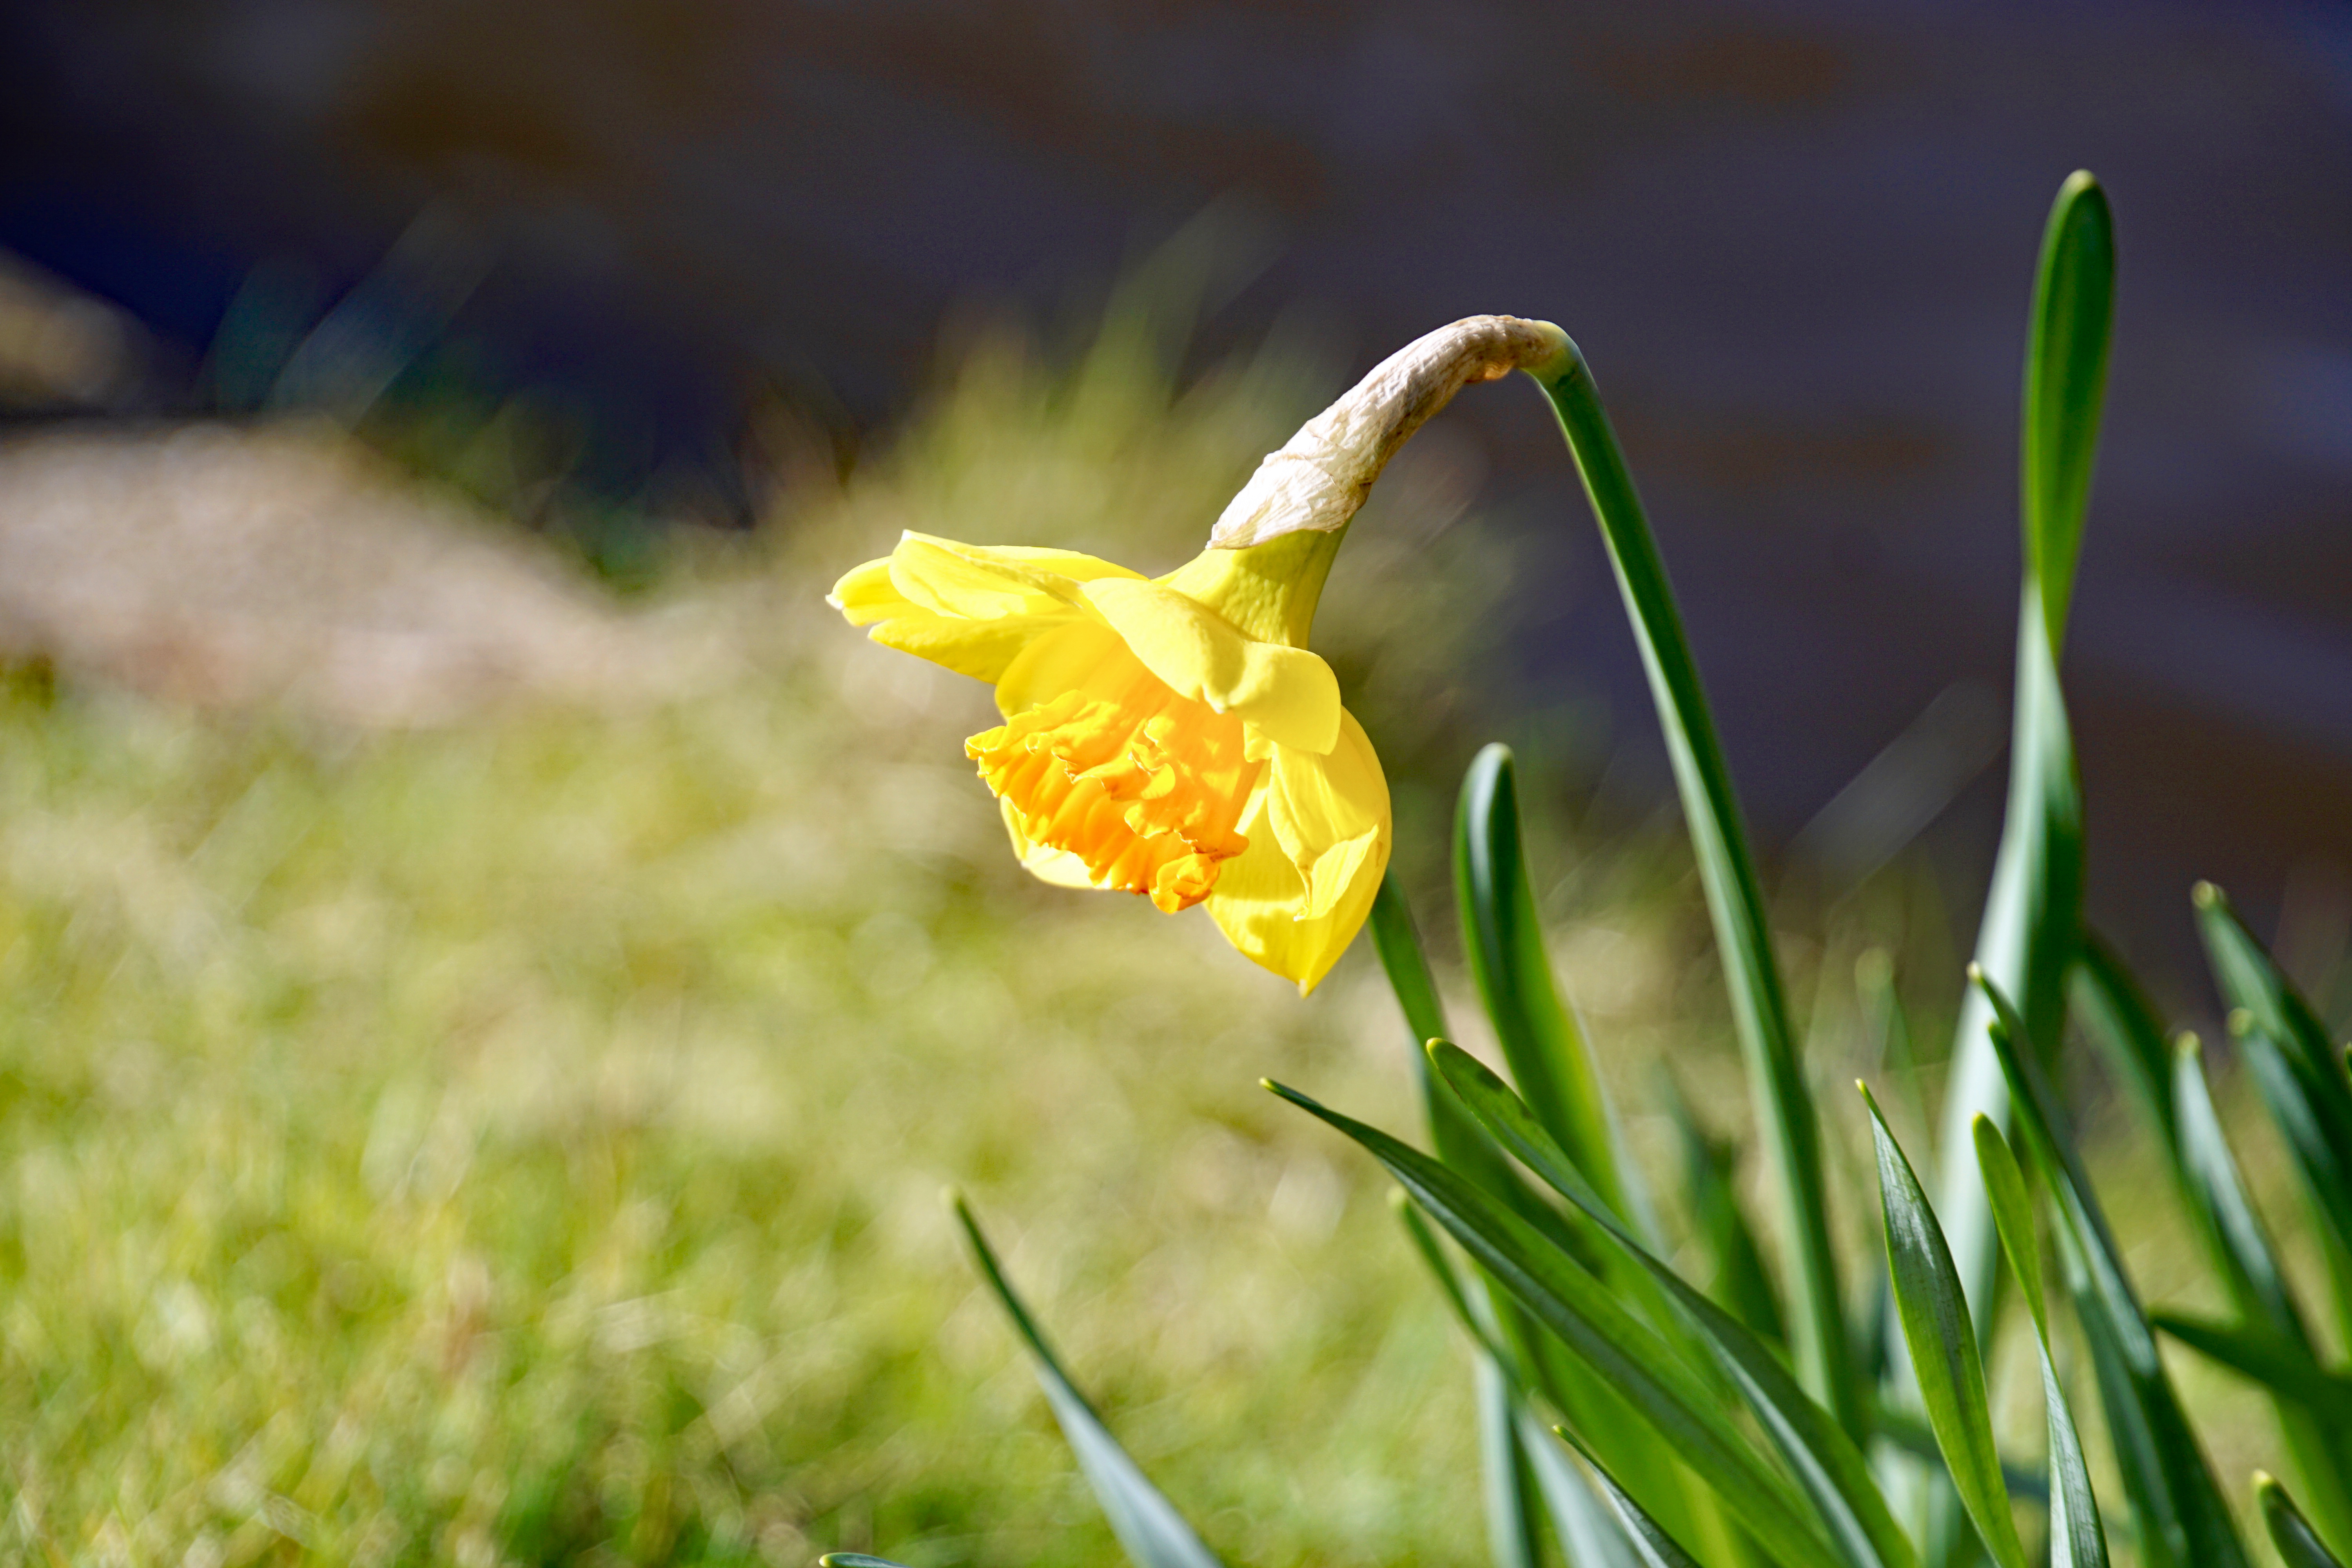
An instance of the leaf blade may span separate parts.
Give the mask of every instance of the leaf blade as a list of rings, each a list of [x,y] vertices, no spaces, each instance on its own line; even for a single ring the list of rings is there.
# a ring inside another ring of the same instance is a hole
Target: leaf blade
[[[1911,1167],[1865,1087],[1862,1089],[1873,1124],[1888,1266],[1900,1322],[1927,1414],[1955,1489],[1986,1547],[2000,1568],[2026,1568],[2022,1545],[2017,1535],[1993,1434],[1976,1331],[1945,1239]]]
[[[2287,1568],[2344,1568],[2304,1518],[2284,1488],[2264,1472],[2255,1471],[2254,1484],[2268,1534]]]
[[[2352,1080],[2314,1013],[2231,908],[2225,895],[2210,883],[2200,883],[2193,896],[2201,939],[2232,1014],[2232,1023],[2258,1090],[2288,1144],[2320,1237],[2341,1327],[2352,1333]]]
[[[1817,1562],[1831,1551],[1783,1480],[1751,1450],[1743,1436],[1716,1409],[1703,1381],[1656,1333],[1619,1304],[1606,1288],[1507,1207],[1430,1157],[1292,1089],[1269,1083],[1272,1091],[1346,1135],[1371,1154],[1476,1261],[1675,1447],[1685,1463],[1717,1493],[1765,1549],[1790,1564]]]
[[[1620,1487],[1604,1467],[1564,1429],[1558,1434],[1561,1439],[1576,1447],[1609,1503],[1625,1527],[1642,1558],[1643,1568],[1702,1568],[1696,1560],[1641,1508],[1639,1504]]]
[[[1999,1128],[1980,1115],[1972,1125],[1977,1157],[2002,1249],[2019,1278],[2031,1309],[2045,1403],[2045,1424],[2051,1476],[2049,1514],[2053,1568],[2107,1568],[2105,1540],[2077,1424],[2052,1357],[2038,1247],[2022,1173]]]
[[[1983,992],[1996,1017],[1988,1035],[2008,1083],[2027,1151],[2054,1204],[2071,1295],[2092,1353],[2117,1463],[2132,1502],[2144,1563],[2185,1568],[2244,1568],[2247,1560],[2231,1519],[2163,1365],[2151,1331],[2074,1146],[2062,1131],[2059,1107],[2039,1062],[2016,1043],[2022,1026],[2007,997],[1988,975],[1972,968],[1971,977]]]
[[[950,1205],[974,1256],[980,1275],[1024,1342],[1049,1404],[1114,1532],[1138,1568],[1223,1568],[1195,1531],[1126,1453],[1069,1377],[1011,1283],[962,1194],[950,1194]]]
[[[1439,1043],[1430,1052],[1440,1078],[1484,1128],[1548,1184],[1589,1215],[1672,1307],[1754,1414],[1847,1563],[1910,1568],[1916,1558],[1871,1477],[1861,1453],[1832,1418],[1791,1379],[1770,1349],[1742,1322],[1683,1280],[1624,1227],[1611,1221],[1598,1196],[1510,1088],[1458,1047]]]
[[[2021,418],[2021,514],[2032,573],[2042,585],[2042,607],[2052,647],[2063,647],[2066,615],[2096,455],[2112,331],[2115,268],[2113,218],[2104,193],[2089,172],[2077,170],[2063,183],[2046,225],[2037,275]]]
[[[1557,990],[1525,864],[1512,753],[1507,746],[1488,744],[1477,753],[1464,778],[1456,816],[1455,874],[1465,955],[1507,1061],[1530,1106],[1620,1215],[1628,1214],[1610,1119],[1586,1041]]]

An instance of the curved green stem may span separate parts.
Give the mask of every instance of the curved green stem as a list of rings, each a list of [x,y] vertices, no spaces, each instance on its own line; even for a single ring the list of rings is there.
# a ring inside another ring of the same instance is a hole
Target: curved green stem
[[[1564,358],[1532,374],[1549,396],[1608,548],[1658,710],[1726,973],[1734,1017],[1783,1216],[1784,1243],[1794,1252],[1793,1347],[1803,1385],[1857,1438],[1864,1433],[1864,1410],[1850,1353],[1828,1221],[1817,1123],[1790,1024],[1757,877],[1732,785],[1664,570],[1636,491],[1588,367],[1572,344]]]

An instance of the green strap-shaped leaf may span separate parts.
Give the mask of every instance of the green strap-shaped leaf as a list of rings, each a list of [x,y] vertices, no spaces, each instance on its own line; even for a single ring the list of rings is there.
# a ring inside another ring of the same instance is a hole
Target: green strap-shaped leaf
[[[1067,1376],[1036,1323],[1013,1289],[970,1207],[960,1194],[950,1194],[950,1203],[972,1250],[979,1271],[1029,1351],[1040,1384],[1116,1536],[1138,1568],[1223,1568],[1197,1533],[1133,1462]]]
[[[1596,1194],[1509,1087],[1461,1048],[1441,1042],[1430,1050],[1440,1077],[1484,1127],[1544,1182],[1594,1220],[1627,1259],[1639,1266],[1680,1317],[1681,1323],[1748,1405],[1810,1501],[1846,1563],[1895,1568],[1916,1561],[1911,1545],[1887,1510],[1859,1450],[1824,1410],[1789,1376],[1774,1352],[1743,1324],[1687,1283],[1608,1216]]]
[[[2064,1023],[2067,978],[2078,951],[2083,870],[2081,794],[2058,667],[2100,427],[2113,289],[2112,223],[2103,193],[2088,174],[2077,173],[2063,184],[2045,223],[2030,322],[2021,425],[2021,512],[2024,537],[2009,786],[2003,831],[1975,949],[1974,961],[2022,1009],[2024,1037],[2045,1062],[2055,1058]],[[2008,1090],[1985,1038],[1991,1014],[1973,991],[1961,999],[1937,1148],[1956,1152],[1967,1147],[1976,1115],[2009,1123]],[[1980,1332],[1990,1319],[1997,1243],[1971,1162],[1944,1158],[1937,1206]]]
[[[1510,1168],[1507,1159],[1448,1096],[1437,1090],[1424,1050],[1430,1040],[1450,1036],[1439,994],[1405,895],[1392,874],[1384,878],[1369,919],[1376,948],[1411,1034],[1410,1058],[1420,1084],[1433,1149],[1441,1161],[1513,1205],[1517,1213],[1567,1245],[1574,1245],[1560,1217],[1529,1193]]]
[[[1586,1484],[1553,1432],[1536,1420],[1522,1403],[1518,1408],[1517,1440],[1558,1536],[1564,1561],[1573,1568],[1644,1568],[1641,1549],[1619,1513],[1603,1503]]]
[[[2021,513],[2031,572],[2042,586],[2042,610],[2052,647],[2061,647],[2093,472],[2106,382],[2113,310],[2115,260],[2112,216],[2104,194],[2088,171],[2077,171],[2062,184],[2045,230],[2038,273],[2024,394],[2021,468]]]
[[[1590,1266],[1600,1265],[1592,1239],[1572,1228],[1570,1219],[1528,1189],[1501,1151],[1470,1121],[1452,1097],[1436,1089],[1423,1046],[1444,1034],[1446,1022],[1405,896],[1391,875],[1377,894],[1370,921],[1378,951],[1413,1037],[1412,1058],[1422,1085],[1433,1148],[1441,1162],[1510,1205],[1515,1214]],[[1508,1295],[1487,1281],[1493,1320],[1487,1329],[1503,1344],[1512,1348],[1528,1384],[1560,1412],[1603,1433],[1620,1470],[1654,1502],[1706,1537],[1726,1534],[1724,1523],[1698,1516],[1716,1512],[1710,1493],[1685,1484],[1667,1448],[1642,1426],[1622,1420],[1607,1395]]]
[[[1564,1428],[1556,1435],[1577,1448],[1611,1506],[1626,1529],[1638,1552],[1643,1568],[1702,1568],[1696,1559],[1638,1505],[1616,1482],[1605,1468]]]
[[[2352,1335],[2352,1079],[2318,1019],[2212,883],[2200,883],[2193,894],[2201,937],[2223,994],[2233,1010],[2231,1023],[2258,1089],[2288,1143],[2321,1239],[2342,1328]]]
[[[2078,1016],[2160,1136],[2168,1166],[2213,1267],[2241,1319],[2260,1330],[2242,1334],[2228,1325],[2212,1325],[2221,1340],[2203,1338],[2204,1325],[2190,1322],[2177,1337],[2265,1384],[2287,1448],[2306,1482],[2306,1495],[2331,1534],[2352,1541],[2352,1427],[2342,1418],[2314,1414],[2329,1384],[2310,1353],[2311,1340],[2226,1142],[2190,1035],[2168,1047],[2154,1010],[2121,960],[2105,942],[2088,938],[2073,987]],[[2267,1377],[2229,1359],[2238,1340],[2271,1354]],[[2168,1327],[2162,1313],[2150,1314],[2156,1326]]]
[[[2045,1421],[2051,1471],[2049,1500],[2053,1568],[2106,1568],[2105,1539],[2078,1428],[2052,1357],[2038,1245],[2024,1179],[2004,1138],[1990,1119],[1979,1117],[1972,1127],[1977,1157],[2000,1241],[2026,1297],[2034,1328],[2045,1399]]]
[[[1813,1101],[1805,1079],[1741,815],[1663,563],[1591,372],[1572,343],[1559,369],[1539,380],[1556,412],[1606,545],[1644,666],[1667,748],[1725,972],[1727,991],[1791,1259],[1792,1348],[1802,1383],[1852,1435],[1863,1432],[1866,1411],[1847,1343]]]
[[[2011,1512],[1993,1433],[1976,1333],[1942,1231],[1906,1159],[1864,1086],[1862,1091],[1872,1119],[1889,1270],[1897,1311],[1923,1404],[1955,1488],[1980,1538],[2000,1568],[2025,1568],[2025,1557]]]
[[[1439,993],[1405,895],[1392,870],[1385,874],[1369,919],[1377,952],[1404,1017],[1418,1062],[1420,1048],[1432,1037],[1451,1037]]]
[[[1455,878],[1468,964],[1515,1079],[1549,1129],[1622,1216],[1629,1214],[1609,1111],[1585,1040],[1556,989],[1525,864],[1512,752],[1498,743],[1480,750],[1465,776],[1456,816]]]
[[[906,1565],[868,1554],[855,1552],[835,1552],[823,1555],[819,1560],[820,1568],[906,1568]]]
[[[2323,1527],[2337,1541],[2352,1541],[2352,1410],[2326,1414],[2318,1394],[2332,1380],[2320,1365],[2309,1331],[2291,1292],[2269,1237],[2250,1199],[2212,1101],[2194,1036],[2184,1035],[2176,1047],[2173,1081],[2183,1173],[2199,1227],[2233,1306],[2246,1327],[2274,1345],[2291,1373],[2269,1384],[2283,1436]]]
[[[1425,1154],[1287,1088],[1269,1082],[1266,1088],[1365,1147],[1468,1254],[1627,1404],[1722,1500],[1764,1550],[1792,1568],[1837,1557],[1790,1487],[1752,1448],[1698,1373],[1654,1331],[1626,1310],[1610,1289],[1498,1201]]]
[[[2257,1470],[2252,1479],[2267,1531],[2286,1568],[2345,1568],[2305,1519],[2284,1487],[2265,1472]]]
[[[1412,1243],[1437,1279],[1442,1295],[1479,1351],[1475,1385],[1491,1552],[1498,1568],[1542,1568],[1541,1536],[1548,1524],[1556,1531],[1568,1563],[1578,1568],[1638,1568],[1622,1531],[1568,1467],[1550,1438],[1528,1410],[1530,1387],[1512,1355],[1499,1344],[1485,1314],[1478,1313],[1423,1213],[1400,1191],[1395,1203]]]
[[[1528,1456],[1522,1450],[1518,1427],[1518,1403],[1501,1367],[1493,1359],[1482,1356],[1475,1367],[1475,1388],[1490,1556],[1496,1568],[1544,1568],[1546,1521]]]
[[[2057,1234],[2078,1319],[2092,1353],[2109,1431],[2134,1515],[2142,1562],[2151,1568],[2243,1568],[2247,1561],[2225,1503],[2158,1353],[2156,1342],[2077,1152],[2063,1128],[2061,1109],[2038,1060],[2018,1045],[2022,1026],[2004,993],[1973,967],[1970,974],[1996,1014],[1989,1037],[2008,1081],[2028,1156],[2052,1198],[2060,1222]]]

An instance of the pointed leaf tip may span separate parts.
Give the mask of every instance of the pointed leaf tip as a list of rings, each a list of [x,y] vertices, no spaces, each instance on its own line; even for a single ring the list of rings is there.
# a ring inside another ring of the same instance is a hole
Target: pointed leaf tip
[[[2265,1471],[2258,1469],[2252,1473],[2253,1487],[2271,1542],[2287,1568],[2344,1568],[2304,1517],[2284,1487]]]

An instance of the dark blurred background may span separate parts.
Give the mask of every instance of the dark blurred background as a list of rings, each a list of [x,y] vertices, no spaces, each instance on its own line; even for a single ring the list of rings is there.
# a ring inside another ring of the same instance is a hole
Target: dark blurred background
[[[152,339],[115,412],[251,405],[231,345],[294,338],[348,300],[394,300],[386,379],[428,358],[444,378],[562,410],[578,473],[645,513],[740,522],[756,506],[742,458],[762,410],[788,409],[847,463],[919,395],[944,330],[972,302],[1066,316],[1202,213],[1227,264],[1195,336],[1199,360],[1285,330],[1325,343],[1338,385],[1410,337],[1461,314],[1503,310],[1559,320],[1592,359],[1645,488],[1748,806],[1767,844],[1850,879],[1924,826],[1970,920],[1997,823],[2016,572],[2014,423],[2025,309],[2042,213],[2070,169],[2095,169],[2118,212],[2120,287],[2111,404],[2066,667],[2091,813],[2094,914],[2142,952],[2184,953],[2190,879],[2212,876],[2330,971],[2344,942],[2352,842],[2352,22],[2331,4],[1245,5],[416,3],[379,0],[15,0],[0,16],[0,248],[125,310]],[[1564,752],[1571,787],[1636,802],[1667,788],[1630,639],[1538,399],[1479,391],[1446,417],[1475,452],[1486,503],[1556,542],[1557,570],[1525,584],[1507,674],[1612,719]]]

